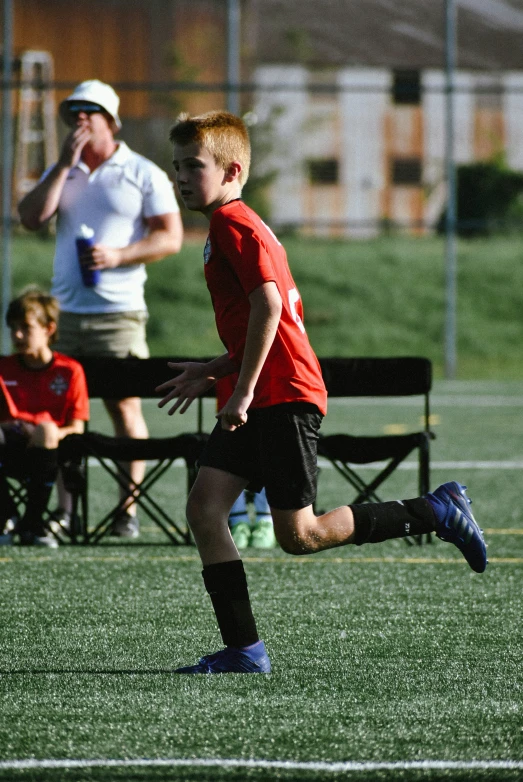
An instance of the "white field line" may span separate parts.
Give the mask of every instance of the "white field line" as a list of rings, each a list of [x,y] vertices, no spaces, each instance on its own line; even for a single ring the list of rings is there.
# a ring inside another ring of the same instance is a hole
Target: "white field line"
[[[523,460],[487,461],[430,461],[430,469],[453,470],[469,469],[486,470],[516,470],[523,469]],[[362,465],[353,465],[356,470],[371,470],[382,469],[386,466],[386,462],[374,462]],[[402,470],[419,470],[419,463],[415,461],[404,461],[395,469]],[[317,464],[322,468],[333,468],[330,462],[320,457]]]
[[[442,407],[465,407],[469,408],[480,407],[523,407],[523,396],[483,395],[444,395],[430,394],[430,405],[432,410]],[[410,397],[330,397],[330,402],[337,405],[346,406],[383,406],[406,407],[420,407],[420,397],[415,395]]]
[[[382,762],[363,761],[319,762],[274,761],[250,759],[190,758],[89,759],[30,759],[0,761],[0,770],[51,769],[91,768],[156,767],[200,767],[261,769],[322,772],[326,773],[378,771],[385,770],[399,771],[418,770],[523,770],[523,760],[484,760],[458,761],[436,760]]]
[[[523,469],[523,460],[507,460],[503,461],[431,461],[430,465],[431,469],[454,470],[467,469],[490,470],[518,470]],[[358,470],[372,470],[383,469],[387,462],[374,462],[363,465],[352,465]],[[401,470],[416,471],[420,468],[417,461],[405,461],[395,468]],[[331,463],[320,457],[317,464],[323,469],[334,469]],[[88,462],[89,468],[99,466],[101,466],[96,458],[89,457]],[[173,463],[174,467],[186,469],[185,461],[180,458]],[[155,462],[146,462],[152,464]]]

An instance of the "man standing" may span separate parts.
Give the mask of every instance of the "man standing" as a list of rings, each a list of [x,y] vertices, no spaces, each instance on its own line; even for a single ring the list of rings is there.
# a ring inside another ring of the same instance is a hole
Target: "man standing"
[[[112,87],[97,80],[81,82],[60,105],[60,116],[71,129],[63,144],[58,162],[44,173],[36,187],[23,198],[18,206],[22,224],[30,230],[36,230],[57,214],[57,231],[52,292],[60,303],[59,337],[56,346],[60,352],[74,356],[91,355],[146,358],[148,354],[145,331],[147,312],[144,296],[145,265],[181,250],[183,228],[172,185],[165,173],[152,162],[134,152],[122,141],[114,140],[122,125],[118,115],[119,99]],[[148,433],[139,398],[104,399],[116,436],[146,438]],[[139,533],[135,506],[128,503],[120,518],[113,521],[112,534],[122,537],[136,537]],[[79,263],[75,240],[83,225],[94,231],[93,245],[82,253]],[[142,481],[145,467],[142,462],[134,462],[128,467],[133,484]],[[85,285],[83,272],[91,272],[91,280]],[[67,501],[62,491],[60,504],[65,506]]]

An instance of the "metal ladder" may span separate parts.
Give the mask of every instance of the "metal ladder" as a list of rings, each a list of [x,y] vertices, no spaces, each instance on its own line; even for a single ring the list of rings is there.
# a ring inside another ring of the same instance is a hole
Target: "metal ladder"
[[[52,55],[45,51],[28,50],[22,53],[20,60],[20,80],[18,127],[16,136],[15,159],[15,179],[14,194],[17,202],[34,187],[45,169],[57,160],[58,151],[54,89],[48,86],[54,82],[54,68]]]

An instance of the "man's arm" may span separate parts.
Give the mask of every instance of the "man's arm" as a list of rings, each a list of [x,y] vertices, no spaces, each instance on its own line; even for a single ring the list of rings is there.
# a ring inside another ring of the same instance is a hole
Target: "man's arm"
[[[22,224],[29,230],[37,230],[49,220],[57,211],[61,194],[70,171],[79,162],[82,150],[89,139],[89,131],[83,128],[77,128],[68,135],[65,139],[59,159],[54,167],[43,180],[36,185],[18,204],[18,209]]]
[[[231,431],[245,423],[247,419],[247,410],[252,400],[255,386],[275,337],[282,312],[282,301],[279,291],[275,282],[271,281],[261,285],[250,294],[249,299],[251,309],[248,323],[246,341],[242,363],[236,388],[227,403],[217,415],[221,422],[223,428]]]
[[[149,233],[142,239],[123,248],[111,248],[101,244],[96,244],[85,252],[82,258],[88,269],[107,269],[144,263],[149,263],[160,260],[167,255],[178,253],[181,249],[183,237],[183,227],[179,211],[151,217],[146,220]]]

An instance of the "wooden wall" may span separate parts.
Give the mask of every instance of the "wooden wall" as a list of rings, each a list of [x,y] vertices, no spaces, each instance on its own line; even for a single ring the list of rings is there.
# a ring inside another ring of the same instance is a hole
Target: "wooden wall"
[[[14,0],[14,48],[16,57],[29,48],[48,51],[53,55],[56,81],[76,84],[86,79],[97,78],[114,85],[133,82],[163,82],[190,77],[198,81],[221,82],[225,77],[224,25],[226,3],[222,0]],[[120,89],[121,116],[136,119],[165,114],[165,96],[149,93],[144,89],[131,91]],[[179,93],[173,103],[191,111],[200,111],[224,106],[223,93]],[[57,104],[70,93],[72,89],[61,89],[56,92]],[[173,67],[173,53],[179,65]]]

